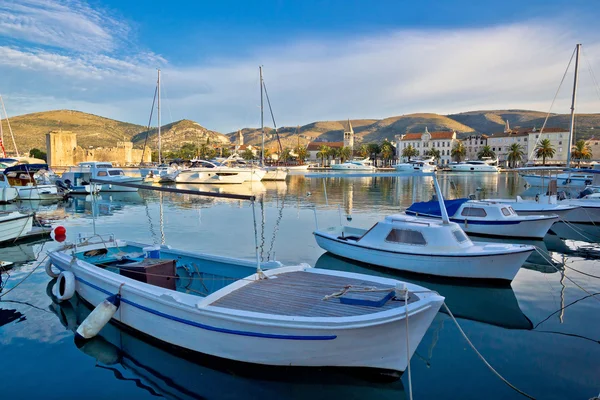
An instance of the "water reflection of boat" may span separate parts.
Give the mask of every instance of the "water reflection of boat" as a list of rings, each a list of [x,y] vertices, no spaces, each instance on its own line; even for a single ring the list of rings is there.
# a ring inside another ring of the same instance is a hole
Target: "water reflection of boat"
[[[43,239],[36,238],[28,243],[22,243],[11,245],[6,245],[0,246],[0,252],[2,261],[6,261],[11,262],[16,264],[29,262],[37,259],[34,249],[35,246],[41,244],[50,240],[49,236]]]
[[[6,309],[0,308],[0,327],[1,327],[15,321],[20,322],[24,321],[26,318],[23,314],[15,309]]]
[[[79,195],[69,197],[64,208],[69,212],[79,214],[93,211],[93,214],[98,215],[112,215],[114,211],[123,209],[126,205],[141,204],[145,201],[144,200],[137,191],[135,192],[115,192],[103,193],[99,195]]]
[[[274,368],[254,366],[250,369],[247,365],[210,357],[196,357],[165,345],[160,347],[146,338],[141,338],[112,324],[108,324],[102,330],[100,335],[81,346],[80,350],[95,359],[99,368],[113,370],[116,379],[133,381],[140,389],[148,391],[152,395],[180,399],[223,398],[256,398],[267,399],[294,398],[301,399],[310,398],[314,399],[340,397],[351,398],[404,399],[405,395],[401,379],[391,383],[382,383],[367,381],[348,373],[324,369],[314,370],[296,370],[292,373],[285,367]],[[51,303],[51,308],[65,327],[74,331],[91,311],[79,298],[74,298],[61,304]]]
[[[551,231],[556,235],[562,239],[581,241],[591,243],[600,243],[600,226],[592,224],[584,224],[563,222],[559,222],[552,225]]]
[[[316,262],[315,267],[320,268],[345,271],[385,277],[407,281],[427,288],[437,292],[446,298],[445,302],[456,317],[511,329],[522,329],[529,330],[533,328],[531,321],[524,314],[521,310],[514,292],[510,286],[485,285],[478,282],[474,283],[468,280],[453,280],[451,285],[447,279],[430,277],[426,279],[415,275],[390,270],[367,264],[348,261],[325,252]]]
[[[197,191],[215,193],[223,193],[241,195],[254,195],[262,193],[266,191],[266,186],[261,182],[249,181],[240,184],[227,186],[204,184],[193,184],[177,183],[176,186],[177,189],[193,190]]]

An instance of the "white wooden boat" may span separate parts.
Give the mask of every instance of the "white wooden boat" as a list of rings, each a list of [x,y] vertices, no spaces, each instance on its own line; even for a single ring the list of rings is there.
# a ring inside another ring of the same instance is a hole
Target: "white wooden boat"
[[[484,201],[464,199],[445,200],[445,206],[451,221],[457,223],[467,234],[515,238],[540,239],[544,237],[554,222],[558,221],[558,215],[518,215],[511,206],[493,201]],[[435,218],[442,218],[439,201],[432,201],[415,203],[406,210],[406,214]]]
[[[396,280],[344,272],[313,269],[306,264],[272,269],[238,279],[252,271],[256,264],[249,261],[174,250],[164,247],[153,251],[154,262],[174,263],[202,278],[212,289],[204,298],[195,292],[185,293],[127,277],[135,264],[149,260],[140,257],[146,245],[107,238],[81,238],[77,244],[49,253],[51,264],[63,271],[71,271],[75,276],[76,294],[95,307],[109,295],[121,293],[121,307],[112,317],[115,321],[162,341],[189,350],[227,359],[266,365],[321,367],[351,367],[393,371],[403,371],[444,300],[441,296],[417,285],[407,284],[409,296],[407,304],[395,297],[403,283]],[[210,279],[215,274],[229,274],[232,278]],[[176,277],[162,274],[163,284]],[[136,279],[146,280],[153,275],[149,274]],[[208,262],[209,273],[201,272]],[[407,353],[406,338],[407,333],[410,345]],[[408,329],[405,318],[409,318]]]
[[[338,226],[323,230],[316,230],[314,234],[318,245],[325,250],[341,257],[403,271],[448,277],[512,281],[522,265],[534,248],[528,245],[473,243],[466,235],[459,225],[449,220],[438,183],[434,175],[434,183],[442,214],[441,220],[419,216],[410,216],[402,214],[388,216],[368,229],[345,226]]]
[[[5,242],[14,240],[27,233],[32,230],[33,217],[34,219],[33,213],[24,214],[17,211],[12,212],[0,212],[0,242]]]
[[[335,164],[331,165],[331,170],[348,171],[373,171],[377,168],[373,166],[372,161],[368,158],[361,160],[350,160],[340,164]]]
[[[550,180],[557,180],[557,187],[584,187],[592,183],[593,177],[591,174],[584,172],[566,172],[548,175],[536,174],[534,173],[536,168],[519,168],[519,175],[526,181],[529,186],[540,187],[546,187]],[[541,171],[549,170],[547,168],[537,167]]]
[[[91,179],[99,179],[104,182],[98,191],[105,192],[127,192],[136,191],[139,189],[130,187],[120,186],[119,183],[137,184],[142,183],[143,178],[137,177],[126,176],[123,169],[115,167],[109,162],[80,162],[77,167],[72,167],[62,175],[61,180],[74,194],[83,194],[90,193],[93,189],[90,185]]]
[[[484,161],[480,160],[474,160],[470,161],[467,161],[455,164],[450,164],[450,169],[451,167],[452,172],[499,172],[499,168],[495,165],[493,165],[489,162]]]
[[[272,166],[274,167],[265,167],[266,171],[266,173],[262,179],[264,181],[285,181],[287,177],[288,173],[288,168],[286,167]]]
[[[0,203],[8,203],[14,201],[18,198],[18,190],[9,184],[8,180],[2,172],[0,172]]]
[[[3,172],[9,184],[18,191],[18,198],[21,200],[50,200],[54,201],[63,198],[65,193],[52,182],[45,179],[50,175],[44,174],[40,174],[40,171],[49,171],[48,164],[19,164],[6,168]]]

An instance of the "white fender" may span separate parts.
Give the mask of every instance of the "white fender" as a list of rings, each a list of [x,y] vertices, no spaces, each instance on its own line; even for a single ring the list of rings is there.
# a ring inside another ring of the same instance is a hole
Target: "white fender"
[[[52,260],[50,259],[48,259],[45,264],[45,270],[48,276],[52,277],[50,278],[55,278],[59,276],[60,272],[54,272],[54,270],[52,268]]]
[[[111,296],[106,299],[95,308],[81,324],[76,331],[76,338],[89,339],[95,337],[100,331],[110,320],[117,310],[120,304],[121,295],[117,294]]]
[[[73,273],[69,271],[62,271],[59,276],[56,283],[52,289],[54,296],[61,302],[65,300],[69,300],[75,293],[75,277]]]

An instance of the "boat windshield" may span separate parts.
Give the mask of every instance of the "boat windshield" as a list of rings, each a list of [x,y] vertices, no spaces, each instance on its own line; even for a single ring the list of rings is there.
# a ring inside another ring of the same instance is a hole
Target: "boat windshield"
[[[124,172],[121,170],[109,170],[109,175],[114,176],[119,176],[124,175]]]

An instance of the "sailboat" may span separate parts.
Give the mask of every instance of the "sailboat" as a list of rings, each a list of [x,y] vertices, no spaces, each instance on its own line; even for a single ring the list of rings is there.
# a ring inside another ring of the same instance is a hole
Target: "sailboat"
[[[157,102],[157,116],[158,132],[157,136],[158,150],[158,165],[150,167],[144,167],[140,168],[140,174],[142,178],[147,181],[165,183],[174,182],[178,172],[178,169],[162,163],[162,153],[161,130],[161,101],[160,92],[161,72],[159,68],[156,88]],[[146,147],[144,143],[144,152]]]
[[[556,167],[536,167],[530,168],[524,167],[518,168],[519,174],[530,186],[534,186],[547,187],[549,180],[556,180],[558,187],[586,186],[591,184],[593,179],[593,175],[587,173],[583,170],[569,170],[562,173],[547,175],[542,175],[546,171],[556,170]],[[567,161],[566,166],[568,170],[571,166],[571,155],[573,142],[575,122],[575,109],[578,83],[579,63],[581,48],[581,44],[577,44],[574,52],[575,56],[575,66],[570,117],[570,124],[567,151]],[[531,173],[536,171],[541,173],[541,175]],[[542,137],[543,127],[539,136]]]
[[[264,89],[274,126],[279,146],[279,151],[280,157],[283,153],[283,149],[277,132],[277,128],[274,117],[269,98],[266,92],[266,87],[264,83],[262,72],[262,66],[259,66],[260,82],[261,106],[261,129],[262,135],[261,158],[261,167],[265,168],[266,172],[262,180],[277,181],[283,181],[287,178],[288,168],[275,166],[271,167],[266,167],[264,162],[265,162],[264,156],[265,152],[265,139],[264,124],[263,89]]]

